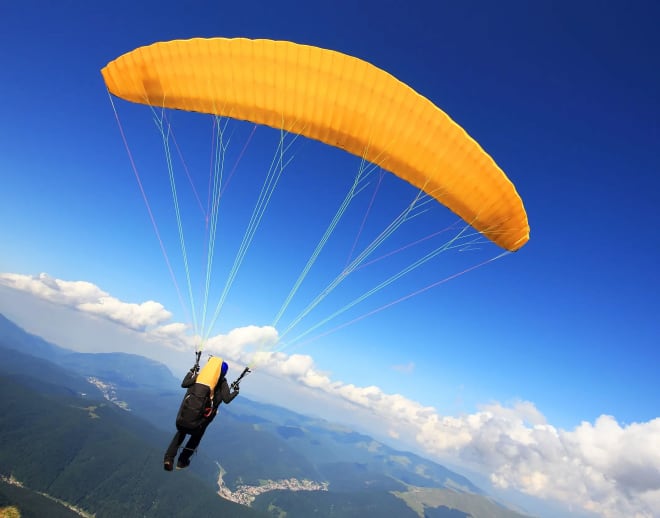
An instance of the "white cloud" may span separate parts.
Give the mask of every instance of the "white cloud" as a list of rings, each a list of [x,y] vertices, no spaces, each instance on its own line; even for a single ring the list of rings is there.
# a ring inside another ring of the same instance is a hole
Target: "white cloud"
[[[601,416],[594,423],[584,422],[572,430],[562,430],[551,425],[532,402],[518,402],[509,406],[493,403],[484,406],[474,413],[456,416],[443,416],[434,408],[422,405],[399,394],[387,394],[376,386],[361,387],[332,379],[331,374],[317,369],[311,356],[274,351],[278,339],[277,330],[269,326],[247,326],[207,339],[205,350],[278,377],[290,380],[344,409],[355,411],[355,421],[366,415],[374,416],[382,432],[394,437],[413,437],[424,450],[439,460],[450,460],[488,475],[496,487],[516,489],[539,498],[555,500],[569,506],[577,506],[605,517],[653,517],[660,507],[660,418],[641,423],[622,425],[612,416]],[[30,293],[42,299],[100,317],[139,332],[151,342],[191,351],[201,339],[190,335],[187,325],[170,322],[171,314],[158,303],[150,301],[138,304],[120,302],[91,283],[56,280],[44,274],[34,277],[12,274],[0,274],[0,285]],[[414,369],[414,364],[398,366],[399,370]]]
[[[207,340],[204,346],[204,350],[210,353],[214,353],[229,359],[247,364],[250,362],[252,351],[258,350],[271,347],[276,343],[278,338],[276,329],[270,326],[256,326],[252,325],[233,329],[225,335],[217,335],[212,337]]]
[[[412,374],[415,368],[415,363],[411,361],[406,364],[395,365],[393,367],[392,365],[392,369],[400,373],[407,374]]]
[[[474,467],[490,472],[490,478],[494,485],[505,488],[512,487],[532,495],[582,507],[606,517],[652,517],[660,506],[660,418],[644,423],[636,423],[623,427],[611,416],[602,416],[593,424],[584,422],[573,431],[561,430],[545,423],[543,416],[530,403],[524,402],[509,408],[494,404],[477,413],[456,418],[433,416],[420,429],[418,440],[427,450],[441,455],[451,451],[460,459]]]
[[[44,273],[34,276],[5,273],[0,275],[0,283],[8,287],[30,293],[48,301],[81,310],[118,323],[135,330],[143,330],[160,324],[169,320],[172,315],[160,303],[149,301],[138,304],[122,302],[118,300],[91,283],[83,281],[65,281],[52,278]]]

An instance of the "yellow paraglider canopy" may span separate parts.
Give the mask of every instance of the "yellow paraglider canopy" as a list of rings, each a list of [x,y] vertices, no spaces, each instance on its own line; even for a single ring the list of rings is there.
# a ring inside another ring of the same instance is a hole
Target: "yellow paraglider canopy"
[[[529,240],[529,227],[524,206],[514,186],[490,156],[457,124],[430,101],[388,73],[362,60],[335,51],[284,41],[214,38],[206,39],[197,38],[157,43],[134,50],[109,63],[102,71],[107,87],[112,94],[129,101],[162,107],[207,113],[255,122],[306,136],[343,149],[376,164],[402,178],[435,198],[499,246],[514,252]]]

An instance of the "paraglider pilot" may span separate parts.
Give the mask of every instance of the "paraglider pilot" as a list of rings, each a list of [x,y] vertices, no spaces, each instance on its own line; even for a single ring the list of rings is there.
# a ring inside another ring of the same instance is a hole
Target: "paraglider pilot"
[[[199,444],[208,426],[212,422],[216,415],[221,402],[228,404],[238,395],[239,391],[238,383],[233,383],[231,391],[226,379],[228,365],[219,358],[211,357],[205,366],[199,372],[199,362],[185,375],[180,387],[188,388],[178,412],[176,422],[177,430],[164,456],[164,470],[172,471],[177,452],[187,435],[190,436],[177,461],[177,469],[186,468],[190,463],[190,458]]]

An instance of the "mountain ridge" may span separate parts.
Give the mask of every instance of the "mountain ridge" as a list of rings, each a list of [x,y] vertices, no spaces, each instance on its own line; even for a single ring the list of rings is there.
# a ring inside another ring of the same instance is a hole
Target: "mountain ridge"
[[[278,407],[255,402],[240,396],[229,406],[222,406],[219,416],[207,432],[198,453],[193,459],[192,474],[203,481],[210,494],[222,489],[218,484],[219,474],[223,474],[223,488],[233,493],[253,486],[252,512],[262,511],[268,517],[278,509],[290,517],[307,516],[312,512],[317,516],[444,516],[445,511],[460,516],[492,516],[495,508],[504,518],[524,517],[496,503],[468,479],[438,464],[411,453],[399,451],[358,432]],[[54,397],[79,401],[78,412],[86,412],[89,419],[94,414],[120,422],[122,427],[139,430],[151,435],[160,447],[149,445],[151,469],[143,473],[148,476],[157,468],[159,480],[163,473],[160,464],[162,453],[174,430],[174,416],[183,393],[177,380],[163,364],[125,353],[75,353],[28,334],[0,315],[0,359],[4,360],[0,373],[3,383],[25,383],[29,389],[46,389]],[[280,489],[275,482],[288,479],[311,482],[304,493]],[[114,388],[117,400],[112,402],[107,395],[89,380],[96,377]],[[19,375],[21,366],[33,366],[31,375]],[[266,480],[273,484],[269,490],[260,492]],[[32,339],[36,356],[26,354],[26,349],[31,351]],[[77,477],[74,473],[69,473],[67,481]],[[478,514],[471,514],[468,509],[479,510]],[[491,505],[490,514],[483,514]]]

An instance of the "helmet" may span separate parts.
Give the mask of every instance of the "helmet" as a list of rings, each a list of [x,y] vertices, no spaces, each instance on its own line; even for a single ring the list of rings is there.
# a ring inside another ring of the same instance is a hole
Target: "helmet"
[[[221,377],[225,376],[228,370],[228,365],[227,363],[223,361],[222,363],[221,370]]]

